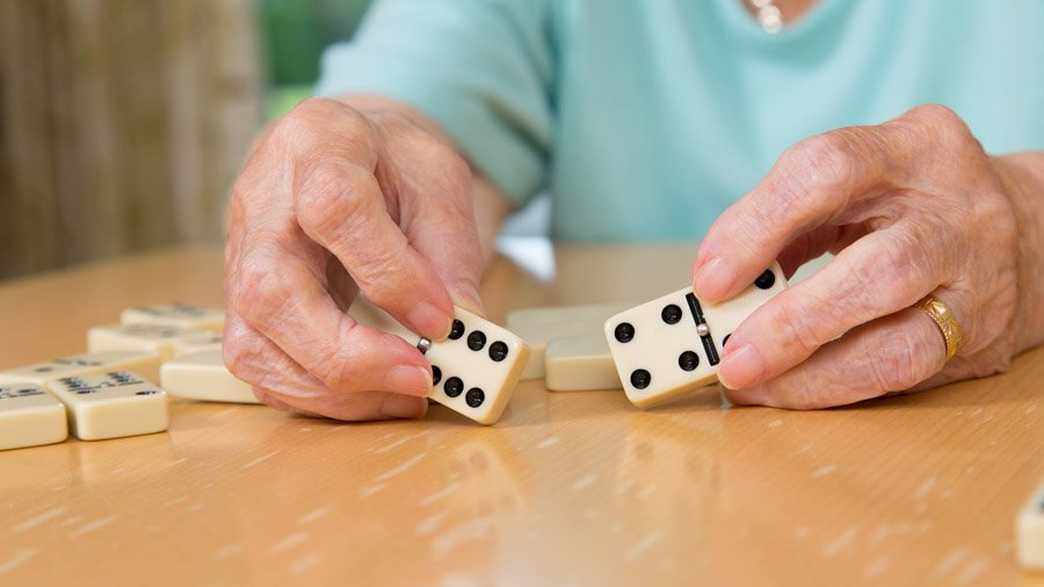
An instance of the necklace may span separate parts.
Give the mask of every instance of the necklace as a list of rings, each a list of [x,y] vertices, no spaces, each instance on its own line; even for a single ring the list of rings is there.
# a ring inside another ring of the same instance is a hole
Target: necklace
[[[782,28],[783,22],[781,10],[775,4],[775,0],[749,0],[755,11],[755,18],[767,34],[777,34]]]

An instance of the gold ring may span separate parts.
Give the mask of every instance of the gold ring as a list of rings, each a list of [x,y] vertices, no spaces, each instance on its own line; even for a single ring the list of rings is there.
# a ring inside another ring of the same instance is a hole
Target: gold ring
[[[936,323],[943,337],[946,348],[946,360],[948,361],[957,354],[963,338],[962,331],[952,311],[942,302],[933,296],[929,295],[913,306],[923,311]]]

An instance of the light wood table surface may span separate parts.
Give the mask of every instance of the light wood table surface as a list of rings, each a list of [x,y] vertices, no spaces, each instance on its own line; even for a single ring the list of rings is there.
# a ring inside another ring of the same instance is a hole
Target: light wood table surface
[[[485,585],[1044,585],[1042,578],[1019,573],[1013,561],[1013,515],[1044,475],[1044,350],[1019,357],[1008,374],[843,409],[802,413],[759,408],[723,409],[714,387],[678,404],[644,412],[633,408],[619,391],[548,393],[539,381],[523,383],[500,424],[483,428],[435,405],[426,420],[349,424],[287,416],[264,407],[174,402],[169,433],[100,442],[75,442],[0,453],[0,585],[232,585],[236,584]],[[0,369],[83,350],[88,326],[114,321],[125,306],[173,301],[212,305],[221,303],[221,254],[215,249],[182,249],[0,284]],[[555,279],[541,282],[501,257],[490,272],[483,291],[491,317],[500,321],[512,307],[651,298],[686,283],[693,246],[614,247],[557,246]]]

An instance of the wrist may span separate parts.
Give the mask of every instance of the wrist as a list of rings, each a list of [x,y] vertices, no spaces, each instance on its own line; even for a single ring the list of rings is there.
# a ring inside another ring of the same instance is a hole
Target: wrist
[[[1044,153],[1035,152],[992,157],[993,165],[1004,185],[1016,218],[1018,247],[1016,253],[1018,276],[1018,300],[1014,322],[1015,328],[1016,352],[1021,352],[1044,343]]]

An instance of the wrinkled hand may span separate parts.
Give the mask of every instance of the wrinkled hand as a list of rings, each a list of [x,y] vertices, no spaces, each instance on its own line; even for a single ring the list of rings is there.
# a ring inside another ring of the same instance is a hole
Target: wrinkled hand
[[[400,112],[377,110],[360,111],[338,100],[309,99],[271,127],[257,143],[235,185],[229,209],[225,283],[227,316],[224,347],[225,361],[232,373],[252,385],[258,398],[273,407],[349,420],[423,416],[432,382],[431,367],[419,351],[401,339],[355,322],[345,311],[360,291],[411,330],[437,341],[449,334],[454,302],[480,311],[477,287],[483,265],[471,199],[469,167],[443,139]]]
[[[942,106],[922,106],[880,126],[845,128],[807,139],[787,150],[764,180],[718,219],[701,245],[694,267],[695,293],[714,302],[737,294],[778,257],[787,273],[829,250],[837,257],[812,277],[786,290],[749,317],[730,337],[718,372],[732,402],[792,408],[815,408],[845,404],[889,393],[1004,371],[1017,349],[1019,229],[1006,180],[959,117]],[[944,341],[936,324],[922,311],[910,307],[930,293],[951,308],[964,332],[964,342],[957,356],[946,363]]]

